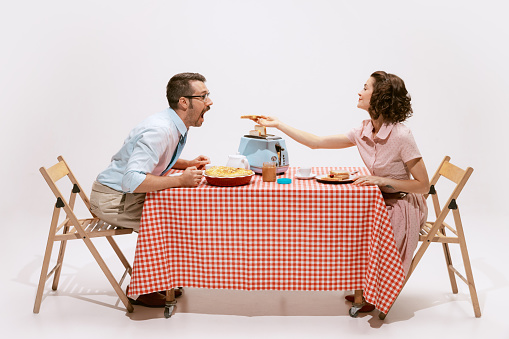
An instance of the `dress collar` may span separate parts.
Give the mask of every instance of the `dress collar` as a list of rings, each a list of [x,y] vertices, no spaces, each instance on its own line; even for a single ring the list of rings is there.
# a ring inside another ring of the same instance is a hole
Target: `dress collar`
[[[387,138],[391,132],[394,126],[394,124],[383,124],[378,132],[374,138],[373,137],[373,131],[374,127],[371,120],[369,119],[365,121],[365,126],[363,130],[362,137],[363,138],[367,138],[371,140],[375,139],[383,140],[387,139]]]

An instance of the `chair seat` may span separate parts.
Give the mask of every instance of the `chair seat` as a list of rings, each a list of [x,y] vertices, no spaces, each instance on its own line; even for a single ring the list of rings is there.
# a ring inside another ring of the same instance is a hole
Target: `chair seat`
[[[129,234],[133,233],[133,229],[129,228],[125,228],[111,225],[97,218],[90,218],[86,219],[79,219],[80,224],[89,238],[118,235]],[[69,219],[65,219],[59,226],[59,233],[55,235],[55,241],[66,240],[81,239],[80,235],[75,227],[71,227],[71,229],[66,232],[64,226],[68,223]]]
[[[448,243],[458,243],[460,242],[458,237],[456,236],[450,237],[452,236],[446,236],[442,231],[438,231],[430,240],[431,242]],[[426,224],[421,228],[419,236],[419,241],[423,242],[427,240],[429,235],[429,233],[432,229],[434,224],[434,222],[426,222]],[[454,232],[452,229],[450,231]]]

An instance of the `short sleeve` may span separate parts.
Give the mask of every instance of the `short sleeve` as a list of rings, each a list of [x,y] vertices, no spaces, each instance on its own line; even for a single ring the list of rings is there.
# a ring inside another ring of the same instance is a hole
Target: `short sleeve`
[[[356,127],[347,132],[346,135],[349,140],[356,145],[358,144],[357,140],[360,139],[361,135],[364,125],[360,125],[362,126]]]
[[[410,129],[406,129],[401,135],[402,139],[401,146],[401,160],[405,163],[414,159],[420,158],[422,157],[416,143],[412,133]]]

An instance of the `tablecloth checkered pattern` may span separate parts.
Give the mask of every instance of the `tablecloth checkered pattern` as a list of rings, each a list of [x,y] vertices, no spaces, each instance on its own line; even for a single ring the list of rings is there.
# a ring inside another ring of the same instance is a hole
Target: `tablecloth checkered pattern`
[[[296,168],[290,168],[282,177],[292,178],[292,184],[265,183],[259,175],[255,175],[249,185],[234,187],[220,187],[208,185],[205,180],[196,188],[176,188],[147,194],[142,217],[129,291],[130,295],[143,294],[182,286],[189,287],[249,290],[293,290],[322,291],[363,289],[365,298],[383,312],[387,312],[401,289],[404,279],[404,273],[385,204],[377,186],[359,187],[349,184],[323,184],[313,180],[300,180],[295,178]],[[314,173],[325,174],[339,167],[314,167]],[[341,167],[350,171],[358,170],[360,174],[369,174],[365,168]]]

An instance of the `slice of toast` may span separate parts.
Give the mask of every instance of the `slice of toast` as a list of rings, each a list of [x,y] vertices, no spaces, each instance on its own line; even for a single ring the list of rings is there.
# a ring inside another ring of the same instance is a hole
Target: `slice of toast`
[[[245,115],[240,117],[242,118],[240,119],[249,119],[255,121],[260,118],[262,118],[265,116],[257,115]]]

